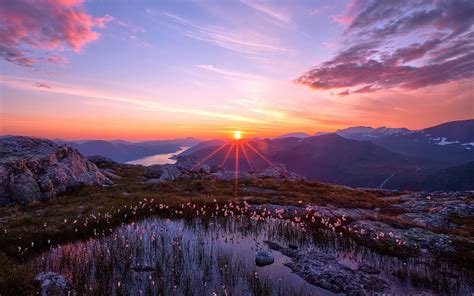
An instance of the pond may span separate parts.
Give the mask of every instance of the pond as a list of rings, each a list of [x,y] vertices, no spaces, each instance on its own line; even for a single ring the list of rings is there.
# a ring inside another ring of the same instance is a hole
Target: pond
[[[439,262],[435,263],[418,259],[404,260],[388,256],[381,256],[350,241],[340,241],[339,236],[329,230],[309,231],[307,227],[293,221],[273,218],[255,219],[248,215],[230,215],[226,217],[213,215],[212,217],[173,218],[153,217],[123,225],[97,238],[53,247],[32,261],[31,265],[38,271],[54,271],[70,279],[77,295],[337,295],[337,290],[330,291],[309,283],[287,266],[293,259],[269,247],[273,244],[295,248],[302,253],[314,251],[335,256],[338,264],[355,271],[363,264],[368,264],[380,271],[379,277],[390,284],[384,292],[399,294],[429,292],[450,291],[454,294],[463,294],[470,289],[462,274],[448,274],[449,266]],[[255,265],[255,254],[259,249],[271,252],[275,259],[273,264],[261,267]]]

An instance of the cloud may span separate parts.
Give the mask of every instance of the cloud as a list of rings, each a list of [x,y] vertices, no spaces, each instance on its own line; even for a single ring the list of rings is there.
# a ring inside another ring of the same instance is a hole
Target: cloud
[[[291,22],[291,17],[283,12],[278,10],[262,1],[261,1],[240,0],[241,3],[266,15],[267,16],[276,20],[283,23],[288,24]]]
[[[60,51],[68,49],[77,52],[81,51],[84,45],[99,38],[99,33],[93,29],[104,27],[106,22],[111,20],[111,16],[99,17],[93,17],[84,12],[81,0],[41,0],[37,1],[23,0],[0,1],[0,55],[6,60],[21,66],[30,67],[38,62],[62,63],[66,60],[57,56],[41,57],[36,57],[31,53],[35,50]]]
[[[42,88],[51,89],[51,85],[50,87],[49,85],[45,83],[41,83],[37,82],[33,85],[38,88]]]
[[[140,99],[112,94],[106,93],[93,89],[85,89],[80,86],[55,84],[55,88],[49,87],[48,83],[36,83],[32,85],[30,80],[27,78],[20,78],[0,75],[0,85],[20,89],[33,90],[40,90],[46,92],[76,96],[120,103],[127,104],[151,111],[162,111],[174,113],[178,113],[196,115],[212,118],[218,118],[232,121],[252,123],[252,124],[263,123],[257,119],[236,114],[217,112],[197,108],[167,105],[158,103],[151,99]]]
[[[296,79],[296,82],[318,90],[343,89],[338,95],[343,96],[353,93],[363,93],[392,88],[416,89],[474,77],[474,34],[472,27],[474,20],[474,2],[461,0],[419,1],[353,1],[345,15],[340,17],[350,21],[344,36],[345,47],[331,59],[311,69]],[[406,40],[417,40],[411,43]]]
[[[179,16],[165,12],[163,14],[181,27],[176,28],[184,35],[191,38],[209,43],[223,48],[242,53],[249,54],[254,54],[264,52],[284,52],[288,49],[262,42],[263,37],[258,35],[252,36],[249,34],[242,34],[242,32],[232,32],[232,30],[226,30],[221,28],[201,25]],[[241,37],[245,35],[245,39]]]

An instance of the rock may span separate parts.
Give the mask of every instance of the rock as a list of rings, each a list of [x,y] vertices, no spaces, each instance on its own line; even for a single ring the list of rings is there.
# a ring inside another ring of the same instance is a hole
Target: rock
[[[236,178],[236,174],[235,171],[218,171],[218,172],[211,174],[212,178],[219,180],[227,180],[225,181],[233,180]],[[246,172],[243,172],[239,171],[238,174],[238,178],[241,179],[246,179],[255,178],[254,176]]]
[[[347,295],[369,295],[378,294],[384,291],[388,286],[387,282],[375,275],[373,268],[365,267],[354,270],[338,262],[337,258],[333,255],[323,253],[316,251],[312,251],[305,253],[287,248],[285,248],[275,243],[266,241],[265,243],[272,249],[276,250],[291,258],[291,262],[285,264],[295,273],[302,277],[311,284],[321,287],[335,293],[344,293]]]
[[[189,171],[187,172],[194,171],[199,171],[199,168],[200,170],[199,164],[196,158],[189,156],[179,156],[176,158],[176,162],[175,166],[179,169],[183,171]]]
[[[255,175],[256,178],[260,178],[264,179],[268,178],[277,179],[301,180],[305,180],[307,179],[303,176],[292,172],[287,171],[286,167],[282,164],[281,163],[277,163],[272,166],[267,168],[264,170],[260,172],[256,172]]]
[[[146,172],[146,176],[150,178],[159,179],[165,181],[173,181],[181,178],[182,173],[175,165],[171,164],[158,164],[156,165],[152,165],[147,167]]]
[[[26,203],[35,200],[39,200],[53,197],[71,187],[83,184],[90,185],[100,185],[113,184],[93,163],[89,161],[75,149],[71,148],[66,145],[60,146],[49,140],[26,137],[7,137],[0,139],[0,199],[8,199],[15,203]]]
[[[116,174],[114,170],[110,169],[100,169],[101,172],[107,177],[111,179],[122,179],[122,177]]]
[[[256,252],[256,259],[255,257],[256,265],[259,266],[264,266],[272,264],[274,262],[274,258],[272,254],[270,252],[262,250],[260,250]]]
[[[200,173],[209,174],[210,174],[211,170],[209,166],[210,165],[204,164],[200,166],[199,171]]]
[[[41,296],[65,296],[71,294],[71,286],[68,280],[63,276],[54,272],[41,272],[36,276],[36,280],[41,283]]]
[[[115,164],[117,163],[113,160],[104,156],[100,155],[94,155],[92,156],[88,156],[87,159],[97,165],[100,164]]]

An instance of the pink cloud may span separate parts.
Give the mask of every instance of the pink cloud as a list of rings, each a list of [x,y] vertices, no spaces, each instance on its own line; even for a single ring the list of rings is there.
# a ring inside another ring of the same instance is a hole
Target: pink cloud
[[[111,16],[99,17],[94,17],[83,11],[82,0],[41,0],[37,1],[27,0],[18,0],[14,1],[0,1],[0,55],[8,61],[23,66],[30,66],[39,61],[43,61],[56,63],[65,60],[54,55],[49,57],[32,57],[32,50],[61,51],[70,49],[76,52],[80,52],[84,45],[98,39],[100,34],[94,28],[103,28],[106,22],[111,20]]]
[[[474,33],[471,28],[474,20],[474,5],[472,1],[452,0],[431,1],[423,0],[419,2],[403,1],[398,2],[386,1],[366,1],[361,0],[352,2],[345,15],[332,17],[337,22],[349,22],[349,26],[344,34],[346,47],[341,50],[332,58],[312,68],[298,78],[295,82],[320,90],[345,89],[338,95],[343,96],[353,93],[364,93],[393,88],[399,88],[411,90],[466,79],[472,79],[474,75]],[[408,45],[401,41],[409,37],[417,41]]]

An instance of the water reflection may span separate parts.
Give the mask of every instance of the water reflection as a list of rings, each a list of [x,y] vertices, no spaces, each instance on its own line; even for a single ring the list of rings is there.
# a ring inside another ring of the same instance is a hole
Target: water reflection
[[[425,262],[419,259],[403,260],[394,257],[378,255],[368,249],[359,247],[351,241],[342,240],[331,231],[310,231],[291,221],[270,218],[259,222],[244,215],[232,217],[207,217],[168,219],[155,217],[122,226],[103,238],[67,244],[54,248],[31,262],[38,271],[54,271],[69,277],[78,295],[216,295],[297,295],[335,295],[328,291],[309,284],[284,265],[291,259],[276,251],[272,251],[276,263],[263,267],[255,267],[255,251],[261,249],[271,251],[263,241],[273,241],[283,246],[296,245],[303,252],[314,250],[335,255],[340,263],[355,270],[362,264],[368,264],[380,270],[380,276],[391,284],[387,292],[398,294],[447,291],[459,294],[470,290],[460,274],[443,276],[443,272],[448,273],[450,267],[439,262]]]
[[[142,165],[147,166],[157,164],[172,164],[176,162],[176,160],[171,158],[185,151],[191,147],[180,147],[182,148],[178,151],[171,153],[162,154],[158,154],[131,161],[125,162],[128,164]]]

